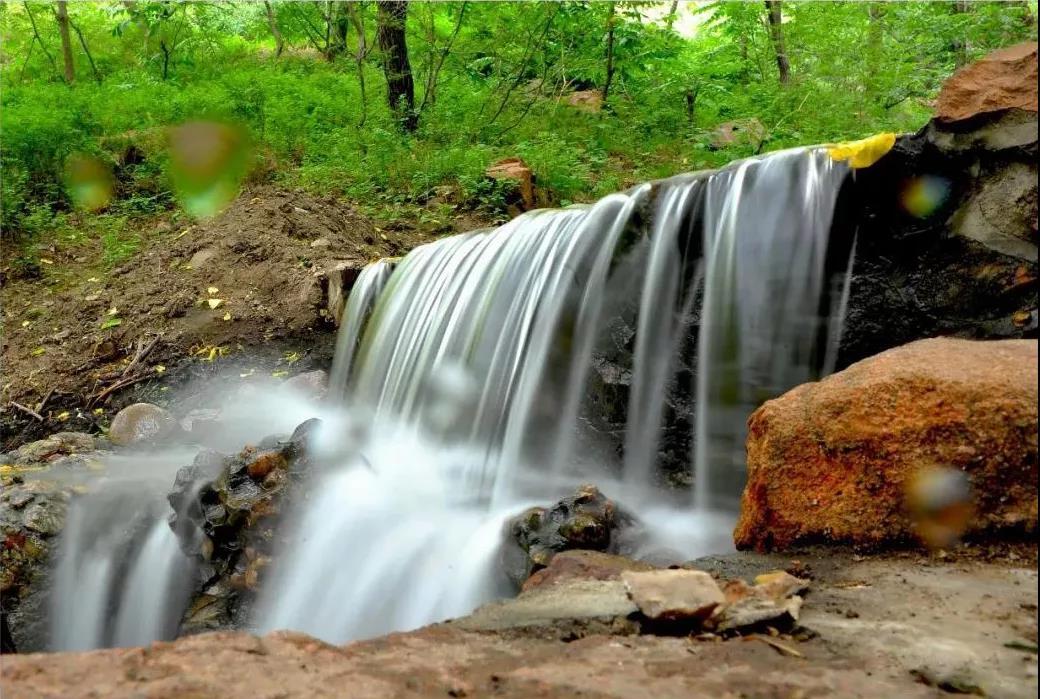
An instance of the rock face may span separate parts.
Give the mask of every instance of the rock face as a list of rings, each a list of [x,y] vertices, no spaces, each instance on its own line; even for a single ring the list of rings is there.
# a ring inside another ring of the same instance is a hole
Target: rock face
[[[969,524],[969,533],[980,535],[1008,530],[1035,532],[1037,524],[1037,341],[1025,340],[979,342],[951,339],[934,339],[911,343],[856,364],[817,383],[804,384],[759,408],[749,419],[748,478],[735,538],[738,548],[779,549],[807,542],[843,542],[867,546],[908,543],[919,535],[906,506],[907,486],[924,470],[942,466],[965,472],[970,480],[975,514]]]
[[[509,537],[503,549],[502,559],[506,574],[519,588],[533,572],[547,566],[557,553],[571,549],[584,549],[618,554],[622,547],[622,529],[634,522],[630,516],[620,511],[616,503],[605,496],[593,485],[583,485],[573,495],[561,500],[549,508],[536,507],[528,510],[511,521],[507,526]]]
[[[936,118],[949,122],[971,118],[975,116],[1010,109],[1022,109],[1036,113],[1038,109],[1038,99],[1037,42],[1027,42],[993,52],[979,61],[960,70],[945,83],[936,101]]]
[[[161,441],[172,434],[179,427],[176,419],[165,409],[149,403],[136,403],[125,408],[115,415],[110,428],[109,437],[113,444],[120,446],[142,445]]]

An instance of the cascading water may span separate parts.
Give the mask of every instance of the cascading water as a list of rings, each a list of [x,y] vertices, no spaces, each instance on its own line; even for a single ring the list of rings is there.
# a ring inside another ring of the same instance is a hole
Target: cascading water
[[[812,376],[837,335],[833,326],[845,264],[835,273],[834,257],[850,259],[828,248],[832,213],[847,170],[820,150],[794,150],[745,161],[721,171],[678,178],[607,197],[591,207],[529,213],[493,231],[451,237],[415,249],[390,272],[384,262],[365,270],[348,303],[333,373],[347,411],[368,430],[327,434],[340,461],[313,486],[318,494],[297,515],[291,548],[275,561],[271,583],[262,591],[256,622],[261,629],[294,628],[334,641],[364,637],[461,614],[502,591],[494,561],[503,522],[527,503],[554,499],[582,480],[592,480],[640,514],[660,543],[692,557],[728,542],[733,508],[743,483],[739,453],[746,416],[760,401]],[[576,449],[581,404],[592,355],[605,319],[605,301],[615,289],[631,287],[633,269],[642,281],[622,463],[605,463]],[[653,479],[664,401],[675,358],[699,299],[694,507],[662,507],[668,500]]]
[[[71,504],[58,552],[58,564],[51,596],[49,649],[55,650],[81,650],[111,646],[134,646],[175,637],[189,589],[191,567],[167,521],[170,511],[164,497],[175,469],[188,457],[186,452],[165,457],[114,458],[109,465],[110,477],[93,482],[94,492],[79,497]]]

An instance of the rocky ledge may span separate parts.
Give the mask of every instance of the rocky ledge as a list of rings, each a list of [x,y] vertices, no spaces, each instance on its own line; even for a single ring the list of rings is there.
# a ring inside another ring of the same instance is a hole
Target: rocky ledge
[[[1001,551],[1001,559],[1030,554],[1033,560],[995,564],[972,558],[871,559],[805,551],[798,560],[744,553],[692,563],[722,578],[749,578],[762,571],[785,567],[814,580],[799,622],[803,628],[793,633],[765,630],[744,635],[661,636],[620,629],[614,633],[583,631],[573,620],[581,618],[583,580],[549,586],[450,623],[337,647],[297,633],[279,632],[259,638],[243,632],[208,633],[141,648],[3,657],[3,689],[6,698],[147,697],[154,699],[219,696],[229,699],[263,696],[300,697],[561,697],[717,697],[764,696],[791,697],[939,697],[949,692],[1012,698],[1037,696],[1037,579],[1034,548],[1031,554]],[[557,611],[533,621],[532,610],[550,606]],[[606,612],[625,622],[631,607]]]

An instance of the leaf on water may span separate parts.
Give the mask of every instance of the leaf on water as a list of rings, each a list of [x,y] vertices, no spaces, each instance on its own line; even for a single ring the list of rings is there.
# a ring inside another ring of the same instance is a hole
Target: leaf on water
[[[210,309],[215,309],[222,305],[223,301],[222,299],[212,298],[207,300],[208,305]]]
[[[860,140],[833,144],[828,147],[828,154],[834,161],[848,161],[850,167],[854,169],[869,167],[891,150],[895,143],[896,137],[894,133],[883,133]]]
[[[121,325],[122,320],[118,317],[109,317],[102,322],[100,326],[101,330],[107,329]]]

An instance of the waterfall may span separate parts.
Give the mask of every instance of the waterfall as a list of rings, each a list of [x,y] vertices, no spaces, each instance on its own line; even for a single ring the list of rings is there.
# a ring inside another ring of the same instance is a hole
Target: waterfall
[[[57,551],[57,565],[50,597],[48,649],[52,650],[82,650],[113,646],[135,646],[175,637],[189,591],[191,563],[181,551],[167,520],[171,511],[165,499],[176,466],[191,458],[184,449],[161,458],[141,456],[112,457],[107,465],[110,474],[92,483],[92,490],[71,502]]]
[[[384,261],[366,268],[350,296],[337,345],[333,385],[345,411],[370,426],[362,438],[345,439],[346,427],[331,427],[339,461],[309,487],[318,495],[303,503],[290,526],[290,546],[277,557],[255,616],[260,629],[295,628],[335,642],[408,628],[464,612],[505,590],[495,572],[497,544],[504,521],[530,503],[551,501],[588,479],[641,515],[659,542],[692,557],[727,544],[743,479],[742,445],[746,418],[757,403],[819,373],[839,333],[841,300],[851,254],[848,245],[831,245],[832,214],[848,169],[817,149],[799,149],[743,161],[721,171],[684,176],[607,197],[592,206],[530,212],[496,229],[445,238],[415,249],[391,269]],[[618,459],[593,455],[583,446],[598,437],[582,429],[582,402],[594,352],[621,290],[638,289],[626,432]],[[677,360],[697,322],[693,500],[678,501],[658,486],[655,471],[661,426]]]

